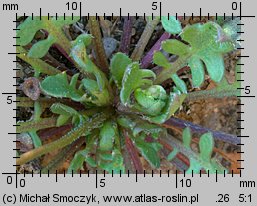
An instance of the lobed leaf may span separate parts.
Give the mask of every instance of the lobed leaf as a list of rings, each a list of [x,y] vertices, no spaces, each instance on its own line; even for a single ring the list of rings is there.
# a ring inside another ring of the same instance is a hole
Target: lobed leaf
[[[63,73],[51,76],[46,77],[41,83],[40,86],[41,86],[41,90],[47,94],[54,97],[68,97],[69,95],[69,85],[67,77],[67,75],[64,71]]]
[[[72,85],[70,85],[67,78],[67,74],[64,72],[56,75],[46,77],[41,83],[40,86],[42,91],[48,95],[53,96],[51,97],[66,98],[70,98],[74,100],[75,101],[79,101],[83,94],[82,92],[74,88],[74,82],[72,82]],[[77,78],[76,75],[75,78]]]
[[[224,75],[224,65],[223,54],[230,51],[234,50],[234,45],[231,39],[227,37],[221,27],[217,24],[213,22],[209,22],[204,24],[200,24],[200,23],[188,26],[184,29],[181,35],[182,40],[188,42],[189,46],[175,39],[170,39],[162,42],[162,49],[168,53],[178,55],[182,59],[187,62],[191,69],[193,86],[196,87],[200,87],[204,80],[204,70],[203,63],[205,64],[206,68],[211,79],[216,82],[220,82]],[[174,72],[171,68],[169,73],[174,74]],[[156,63],[161,66],[160,62]]]
[[[105,75],[92,61],[88,56],[86,52],[86,48],[85,46],[90,42],[88,42],[91,37],[92,36],[84,36],[83,39],[85,40],[79,40],[74,42],[73,45],[71,52],[71,56],[76,63],[80,66],[81,70],[86,76],[91,77],[89,78],[83,79],[82,82],[84,85],[85,89],[89,91],[90,95],[95,97],[98,100],[94,101],[91,97],[89,99],[87,95],[83,96],[82,101],[92,101],[92,103],[101,106],[110,104],[110,100],[112,99],[112,93],[110,93],[111,89],[109,86],[109,83]],[[86,40],[86,45],[85,43]]]
[[[67,53],[69,53],[70,47],[71,45],[69,41],[62,30],[62,27],[65,25],[71,24],[76,22],[81,18],[77,17],[66,17],[65,19],[60,17],[57,19],[53,17],[49,19],[47,18],[49,17],[42,17],[36,16],[38,17],[30,17],[26,18],[24,22],[19,25],[18,28],[16,35],[20,37],[16,40],[16,43],[22,46],[25,46],[30,43],[33,39],[37,31],[41,30],[42,29],[48,32],[48,36],[47,39],[41,40],[40,40],[32,46],[28,53],[28,56],[34,58],[40,58],[44,56],[48,51],[51,46],[55,43],[61,45],[66,52]]]

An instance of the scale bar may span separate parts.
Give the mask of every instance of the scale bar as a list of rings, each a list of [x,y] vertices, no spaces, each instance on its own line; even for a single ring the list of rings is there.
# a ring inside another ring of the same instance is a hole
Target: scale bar
[[[255,98],[255,96],[253,95],[251,96],[236,96],[238,97],[242,98],[240,97],[245,98],[249,98],[247,97],[251,98]],[[237,88],[240,89],[242,88]]]

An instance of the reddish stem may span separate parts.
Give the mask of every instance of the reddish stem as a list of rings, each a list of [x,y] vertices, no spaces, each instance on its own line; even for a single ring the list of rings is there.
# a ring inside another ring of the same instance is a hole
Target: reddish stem
[[[42,141],[46,141],[50,139],[52,140],[52,141],[57,139],[58,138],[59,138],[72,129],[72,124],[67,124],[69,125],[59,126],[61,127],[56,127],[52,128],[44,129],[38,132],[38,134],[40,138]]]
[[[228,134],[223,132],[213,130],[203,127],[199,125],[194,124],[188,121],[187,121],[173,117],[172,117],[164,123],[161,125],[166,128],[170,128],[174,127],[183,129],[187,127],[188,127],[192,130],[191,131],[199,134],[203,134],[209,132],[213,134],[214,139],[220,140],[234,145],[241,143],[241,139],[235,135]]]
[[[154,53],[155,51],[159,51],[161,49],[161,45],[162,41],[163,41],[170,38],[171,35],[169,33],[165,32],[162,35],[157,41],[147,54],[142,58],[141,64],[141,68],[146,68],[150,66],[152,62]]]
[[[66,60],[68,60],[75,65],[73,60],[70,58],[69,54],[67,54],[67,52],[60,46],[62,45],[55,44],[52,45],[54,49],[55,48],[64,56],[66,56],[64,57],[68,59]],[[47,37],[49,33],[47,32],[49,31],[43,30],[42,30],[46,36]]]
[[[101,70],[107,74],[108,74],[109,68],[108,62],[105,51],[103,43],[102,38],[101,32],[98,20],[97,18],[91,16],[89,20],[89,23],[90,33],[94,36],[93,41],[93,48],[95,52],[97,62],[96,62],[98,67],[102,69]]]
[[[141,162],[139,158],[138,152],[135,148],[131,140],[128,136],[126,132],[124,130],[123,134],[124,132],[125,140],[125,144],[128,152],[130,156],[134,166],[137,172],[137,173],[142,174],[143,172],[143,167]]]
[[[126,16],[124,19],[123,33],[121,39],[120,48],[119,46],[119,51],[127,54],[129,53],[130,44],[132,33],[132,27],[133,17],[127,18]]]

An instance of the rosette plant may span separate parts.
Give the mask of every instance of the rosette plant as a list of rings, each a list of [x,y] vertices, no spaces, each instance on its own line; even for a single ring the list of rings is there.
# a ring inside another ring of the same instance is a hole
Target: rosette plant
[[[223,29],[221,25],[213,21],[188,25],[182,28],[181,23],[174,17],[167,17],[148,19],[145,30],[134,49],[133,53],[129,55],[132,19],[125,18],[124,29],[119,48],[108,61],[103,44],[98,20],[92,17],[86,21],[89,28],[89,33],[83,32],[71,40],[67,35],[67,25],[73,25],[80,21],[78,17],[54,18],[40,17],[28,17],[19,24],[17,34],[17,48],[18,58],[23,62],[30,64],[34,71],[34,76],[26,80],[23,85],[23,91],[29,97],[19,96],[17,106],[22,107],[32,107],[34,111],[31,119],[24,122],[18,122],[17,132],[22,134],[26,133],[33,141],[34,148],[18,154],[17,165],[23,165],[54,151],[58,151],[44,168],[39,169],[54,172],[63,161],[70,159],[68,173],[76,173],[87,170],[97,170],[109,173],[125,173],[130,170],[142,173],[144,169],[141,161],[141,157],[145,159],[152,168],[159,168],[161,163],[161,156],[171,162],[178,170],[198,173],[202,170],[213,172],[223,172],[228,170],[213,156],[215,145],[215,140],[225,141],[235,145],[239,143],[237,138],[232,135],[212,131],[202,127],[198,132],[198,151],[191,149],[192,134],[196,132],[196,125],[173,118],[187,100],[198,98],[237,96],[238,81],[232,84],[228,83],[224,75],[225,68],[223,58],[224,54],[235,50],[235,41],[230,33]],[[68,66],[54,66],[52,61],[46,61],[52,48],[56,49],[66,60],[76,68],[75,74],[69,70]],[[145,52],[145,47],[158,23],[163,26],[165,32],[150,51],[142,58]],[[216,87],[210,90],[200,89],[207,78],[216,83]],[[171,135],[170,130],[173,126],[183,130],[182,137],[175,137]],[[187,66],[188,81],[181,80],[179,71]],[[50,135],[50,142],[42,144],[42,131]],[[189,88],[198,88],[198,91],[189,92]],[[156,71],[148,65],[155,65]],[[232,26],[230,32],[236,30]],[[167,80],[172,84],[164,84]],[[241,79],[237,74],[235,79]],[[39,91],[38,95],[33,94]]]

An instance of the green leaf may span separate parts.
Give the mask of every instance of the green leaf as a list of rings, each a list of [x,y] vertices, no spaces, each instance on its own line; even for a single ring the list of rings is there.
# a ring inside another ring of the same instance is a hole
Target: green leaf
[[[107,151],[108,152],[100,151],[102,152],[98,152],[100,153],[99,156],[101,160],[107,161],[111,161],[112,159],[113,158],[111,153]]]
[[[143,117],[146,119],[151,122],[159,124],[161,124],[163,123],[171,117],[179,108],[182,104],[186,97],[186,94],[184,94],[170,93],[170,95],[165,107],[164,108],[161,112],[161,114],[157,116],[153,117],[148,117],[150,116]]]
[[[78,40],[73,43],[73,46],[71,52],[71,56],[75,62],[79,65],[82,73],[91,78],[82,79],[82,83],[84,84],[85,89],[89,91],[90,95],[90,98],[86,93],[81,100],[81,101],[90,102],[98,106],[105,106],[110,104],[112,97],[113,99],[112,93],[108,92],[112,89],[109,87],[109,83],[108,80],[105,75],[92,61],[87,54],[86,49],[86,45],[90,42],[86,42],[82,40],[80,41]]]
[[[70,87],[75,90],[77,85],[79,75],[81,74],[78,73],[74,75],[73,75],[70,81]]]
[[[223,173],[225,169],[222,165],[218,164],[215,158],[211,159],[211,155],[213,150],[213,139],[210,133],[207,133],[201,136],[199,144],[200,150],[200,154],[194,153],[196,152],[191,149],[190,144],[191,140],[191,136],[189,128],[185,128],[183,132],[183,145],[180,141],[170,135],[169,138],[172,141],[168,141],[171,145],[174,148],[179,150],[179,152],[188,157],[190,163],[190,167],[189,168],[186,172],[187,174],[191,174],[193,170],[194,173],[199,173],[203,168],[206,172],[208,171],[211,173],[215,173],[217,169],[218,173]],[[171,154],[171,157],[174,157],[175,154]]]
[[[84,79],[83,78],[82,83],[84,87],[87,92],[81,99],[81,101],[91,102],[92,103],[98,106],[104,106],[109,104],[110,100],[110,96],[108,91],[105,87],[101,92],[99,86],[95,80],[88,79]]]
[[[171,54],[179,55],[180,57],[177,64],[180,64],[179,60],[186,61],[189,65],[191,69],[193,86],[196,87],[200,87],[204,80],[204,72],[203,61],[207,69],[209,75],[212,80],[216,82],[220,82],[224,75],[224,67],[223,54],[230,51],[234,50],[234,44],[231,39],[226,37],[225,33],[219,25],[213,22],[208,22],[204,24],[196,24],[187,26],[183,31],[181,35],[182,40],[188,42],[189,46],[175,39],[170,39],[162,42],[162,46],[163,50]],[[170,67],[170,73],[174,75],[174,71]]]
[[[135,137],[141,135],[142,133],[148,135],[152,135],[150,136],[156,139],[159,138],[159,134],[164,131],[165,131],[165,130],[157,125],[148,123],[147,122],[139,121],[139,123],[138,121],[133,129],[133,136]]]
[[[112,77],[114,80],[118,88],[121,88],[122,86],[122,81],[124,73],[128,65],[132,63],[132,60],[126,55],[122,53],[118,52],[112,57],[110,65],[110,70]]]
[[[33,39],[37,31],[44,28],[43,22],[38,20],[40,19],[34,18],[32,21],[32,17],[28,17],[23,23],[19,25],[17,29],[16,36],[21,37],[16,40],[16,43],[22,46],[24,46],[31,42]]]
[[[183,136],[183,143],[185,147],[190,148],[191,147],[190,144],[191,146],[192,137],[191,132],[189,127],[186,127],[183,131],[182,138]]]
[[[85,160],[90,167],[97,167],[97,164],[94,158],[89,156],[87,156],[86,155]]]
[[[117,129],[116,125],[112,122],[110,121],[106,121],[103,125],[103,126],[100,131],[100,136],[99,149],[102,151],[111,151],[113,147],[115,137],[117,134]]]
[[[199,144],[200,152],[200,156],[202,160],[206,162],[210,162],[212,153],[213,151],[214,145],[214,141],[211,133],[207,133],[203,134],[200,138]]]
[[[82,168],[83,163],[85,160],[84,154],[83,156],[84,151],[80,151],[78,152],[77,152],[72,160],[68,169],[67,174],[71,174],[73,170],[74,172],[75,170],[75,172]]]
[[[162,42],[162,49],[167,52],[171,54],[175,54],[181,56],[179,55],[184,55],[190,52],[190,47],[179,41],[175,39],[169,39]]]
[[[68,106],[61,103],[54,103],[50,108],[50,109],[52,112],[57,114],[69,116],[80,115],[76,110]]]
[[[167,156],[167,160],[169,161],[172,161],[176,156],[179,152],[180,151],[176,148],[175,148],[171,151],[173,152],[169,152],[171,153]]]
[[[173,34],[179,34],[182,30],[182,28],[180,23],[178,20],[177,21],[175,16],[166,17],[168,16],[162,16],[161,18],[161,22],[166,32]]]
[[[57,122],[56,126],[58,126],[58,127],[63,125],[72,117],[77,116],[78,119],[80,115],[77,111],[70,107],[60,103],[57,103],[53,104],[50,108],[50,109],[52,112],[60,115],[57,120]]]
[[[181,35],[181,38],[185,41],[189,43],[192,48],[198,48],[203,46],[202,42],[203,40],[205,41],[205,39],[202,38],[203,29],[202,24],[198,23],[197,24],[189,25],[185,27]],[[207,42],[203,42],[205,43]]]
[[[86,141],[86,148],[75,153],[74,158],[73,158],[68,169],[67,173],[70,174],[72,173],[72,169],[74,171],[76,171],[82,168],[82,166],[85,160],[89,161],[87,162],[93,162],[89,160],[91,150],[93,149],[94,144],[96,140],[96,136],[91,134],[87,136]]]
[[[188,64],[191,70],[192,78],[193,87],[200,87],[201,85],[204,81],[204,66],[201,60],[197,57],[191,57],[189,61],[188,60]]]
[[[90,148],[89,150],[87,146],[85,149],[77,152],[74,157],[68,169],[67,173],[70,174],[72,173],[72,170],[76,172],[77,171],[81,169],[82,169],[84,161],[92,167],[97,167],[96,161],[91,157],[90,156],[89,151],[90,153]]]
[[[76,88],[76,86],[79,74],[74,75],[72,78],[70,83],[68,82],[67,75],[64,71],[63,73],[52,76],[49,76],[42,81],[40,85],[41,86],[41,90],[48,95],[55,97],[64,98],[70,98],[75,101],[80,102],[87,105],[88,103],[92,103],[98,106],[103,106],[109,104],[110,100],[110,96],[108,91],[106,87],[101,92],[98,86],[99,86],[95,80],[88,79],[84,79],[81,81],[84,88],[87,92],[83,91],[83,87]]]
[[[203,78],[201,65],[196,58],[197,57],[205,63],[206,67],[211,79],[216,82],[220,82],[224,74],[224,63],[222,55],[224,53],[233,50],[234,47],[232,42],[229,39],[225,40],[220,37],[225,34],[224,33],[219,25],[213,22],[209,22],[203,25],[198,24],[191,29],[189,28],[184,30],[183,34],[181,35],[183,39],[190,43],[192,47],[192,52],[195,59],[191,60],[191,64],[195,64],[200,67],[196,72],[200,76],[196,85],[199,86],[202,82],[202,78]],[[196,33],[193,35],[191,34]]]
[[[52,76],[49,76],[42,81],[40,85],[41,86],[41,90],[47,94],[54,97],[68,97],[69,95],[69,85],[67,77],[67,75],[64,71],[63,73]]]
[[[155,73],[150,70],[144,69],[140,69],[139,67],[139,63],[137,62],[131,63],[133,64],[128,65],[124,74],[122,82],[122,88],[120,93],[120,97],[122,104],[126,105],[124,106],[130,105],[130,97],[132,93],[133,93],[135,89],[143,87],[152,85],[152,80],[148,79],[149,78],[156,78]]]
[[[153,57],[153,61],[155,64],[164,68],[169,68],[171,67],[171,63],[170,63],[162,52],[158,51],[156,52],[155,52]]]
[[[56,126],[58,127],[63,125],[68,122],[68,121],[71,117],[72,116],[64,115],[59,115],[59,117],[57,119]]]
[[[22,45],[20,46],[25,46],[30,43],[33,39],[37,31],[43,29],[48,32],[48,38],[43,40],[39,40],[36,44],[33,45],[28,53],[28,56],[31,57],[36,58],[40,58],[44,56],[47,52],[51,46],[51,45],[55,43],[61,45],[67,54],[69,52],[71,44],[65,35],[62,29],[63,26],[66,25],[74,23],[80,19],[79,17],[73,17],[75,18],[67,17],[64,21],[64,18],[58,18],[57,20],[53,17],[49,19],[45,16],[41,16],[43,17],[30,17],[26,18],[26,20],[18,26],[17,34],[20,38],[17,39],[16,43]]]
[[[186,174],[192,174],[192,170],[194,173],[199,173],[202,168],[202,166],[197,160],[193,158],[189,158],[190,162],[190,166],[186,172]]]
[[[155,168],[159,168],[160,166],[160,159],[156,150],[154,146],[150,143],[145,142],[139,138],[136,138],[135,141],[135,145],[138,149],[143,157],[149,162],[151,166]]]
[[[37,148],[41,146],[42,146],[42,142],[40,138],[37,134],[37,131],[33,130],[33,131],[28,132],[33,142],[35,148]]]
[[[44,61],[40,59],[36,59],[34,58],[28,57],[27,51],[22,47],[17,47],[16,50],[17,54],[18,52],[17,57],[18,57],[26,62],[31,65],[35,72],[38,72],[49,75],[54,75],[58,73],[61,73],[61,71],[54,67],[48,64]]]
[[[95,93],[99,91],[98,85],[96,81],[94,80],[88,79],[84,79],[83,78],[82,83],[85,89],[93,95]]]
[[[91,44],[93,36],[90,34],[82,34],[78,36],[72,43],[74,45],[81,43],[83,43],[85,47],[89,46]]]
[[[173,74],[171,77],[175,84],[178,89],[183,93],[187,93],[187,87],[184,81],[182,79],[181,80],[177,74]]]
[[[99,165],[100,168],[106,171],[110,174],[113,172],[114,174],[125,173],[125,167],[124,165],[122,153],[117,149],[115,149],[112,151],[111,158],[109,161],[101,161]]]
[[[136,125],[136,124],[133,120],[129,118],[124,116],[120,116],[117,120],[117,123],[121,126],[125,128],[128,128],[133,129]]]
[[[80,66],[82,70],[81,72],[87,75],[89,74],[93,74],[94,73],[99,72],[99,70],[95,64],[91,61],[87,54],[85,45],[83,41],[74,41],[72,45],[73,45],[72,49],[70,54],[74,61]]]
[[[166,130],[155,124],[148,123],[142,120],[138,119],[121,116],[117,119],[118,124],[123,127],[128,129],[132,132],[134,137],[137,137],[143,134],[147,135],[151,135],[152,137],[157,139],[158,138],[160,133],[166,131]]]
[[[49,49],[56,40],[55,39],[53,36],[49,35],[47,39],[42,40],[34,44],[31,48],[28,53],[28,56],[34,58],[43,58],[41,57],[45,56]]]
[[[55,97],[64,98],[71,98],[75,101],[79,101],[82,95],[82,93],[74,88],[74,87],[70,85],[67,78],[67,74],[64,72],[53,76],[49,76],[44,79],[41,83],[40,86],[42,91],[48,95]]]
[[[166,104],[168,98],[166,92],[162,86],[158,85],[153,85],[146,89],[142,89],[140,88],[136,89],[134,95],[136,100],[139,105],[134,107],[138,109],[138,110],[148,115],[155,116],[159,114]]]

